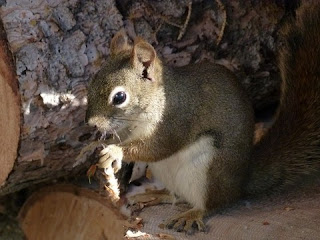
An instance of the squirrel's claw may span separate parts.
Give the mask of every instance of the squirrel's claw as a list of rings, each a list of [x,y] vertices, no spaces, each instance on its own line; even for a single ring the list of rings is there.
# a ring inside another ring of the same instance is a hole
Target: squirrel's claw
[[[115,145],[109,145],[100,152],[100,157],[99,161],[97,165],[99,168],[103,168],[105,169],[105,173],[108,175],[109,172],[113,172],[116,173],[121,167],[122,160],[123,156],[123,153],[121,148]]]
[[[205,231],[206,228],[204,223],[203,222],[204,211],[203,210],[195,209],[191,209],[187,211],[172,217],[168,220],[165,222],[165,226],[170,229],[172,229],[172,228],[177,231],[180,232],[192,233],[195,227],[198,231]]]

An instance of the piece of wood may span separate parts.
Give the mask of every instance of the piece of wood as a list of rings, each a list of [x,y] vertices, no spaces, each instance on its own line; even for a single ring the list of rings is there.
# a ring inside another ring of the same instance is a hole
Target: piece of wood
[[[126,229],[129,224],[126,219],[111,202],[94,191],[70,185],[57,185],[47,187],[36,192],[26,201],[19,213],[19,220],[22,228],[27,238],[34,240],[41,239],[53,240],[57,239],[66,240],[75,239],[79,240],[94,239],[112,239],[116,240],[123,239]]]
[[[7,44],[6,35],[1,20],[0,23],[0,167],[0,187],[4,183],[12,169],[17,156],[17,150],[19,141],[20,129],[20,95],[18,89],[18,85],[15,73],[15,67],[13,64],[13,58]]]

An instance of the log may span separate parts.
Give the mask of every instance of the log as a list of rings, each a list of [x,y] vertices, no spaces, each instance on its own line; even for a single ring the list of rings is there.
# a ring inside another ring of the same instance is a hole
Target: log
[[[3,27],[2,23],[0,21],[0,113],[1,111],[0,120],[0,131],[1,135],[0,140],[0,166],[1,164],[0,173],[0,187],[4,183],[12,169],[15,161],[17,157],[17,150],[19,141],[20,129],[20,98],[17,81],[15,74],[15,68],[13,64],[13,58],[11,53],[9,50],[6,39],[6,34]]]
[[[123,239],[126,229],[129,224],[126,219],[111,202],[94,191],[70,185],[54,185],[40,190],[32,194],[30,198],[25,203],[21,209],[19,215],[19,221],[27,239],[46,239],[50,240],[59,239],[112,239],[116,240]]]

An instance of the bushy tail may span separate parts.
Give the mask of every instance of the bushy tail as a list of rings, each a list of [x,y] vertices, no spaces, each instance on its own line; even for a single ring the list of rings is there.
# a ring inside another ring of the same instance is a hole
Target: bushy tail
[[[247,188],[247,193],[254,195],[261,193],[265,193],[272,192],[286,188],[290,185],[295,185],[300,183],[304,180],[306,176],[320,176],[320,3],[301,7],[297,12],[296,20],[286,26],[283,32],[285,40],[285,45],[280,54],[280,63],[281,76],[283,81],[280,105],[275,123],[266,135],[255,147],[253,151],[251,167],[251,174]]]

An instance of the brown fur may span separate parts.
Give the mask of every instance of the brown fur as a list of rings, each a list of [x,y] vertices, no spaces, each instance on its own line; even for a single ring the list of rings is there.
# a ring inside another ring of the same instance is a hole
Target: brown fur
[[[287,188],[290,185],[297,185],[301,183],[304,177],[319,174],[320,166],[320,33],[320,7],[319,3],[311,6],[307,5],[301,8],[297,13],[297,19],[289,24],[284,28],[283,33],[286,43],[280,54],[279,64],[283,81],[282,86],[282,90],[281,101],[276,120],[269,132],[255,147],[253,151],[252,161],[250,165],[251,171],[247,192],[252,195],[260,193],[268,193]]]

